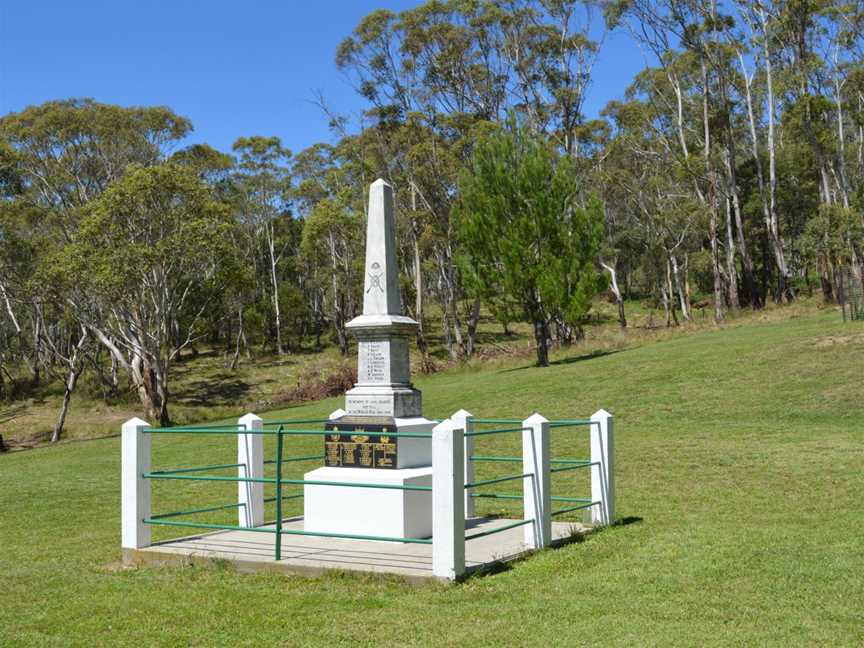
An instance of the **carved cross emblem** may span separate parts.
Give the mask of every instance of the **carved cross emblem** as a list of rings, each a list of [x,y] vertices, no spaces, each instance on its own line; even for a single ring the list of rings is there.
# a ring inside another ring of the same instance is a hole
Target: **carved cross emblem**
[[[383,294],[385,290],[381,283],[381,279],[384,273],[380,271],[381,267],[378,262],[373,262],[371,268],[372,272],[369,273],[370,285],[366,292],[367,294],[375,288],[379,289]]]

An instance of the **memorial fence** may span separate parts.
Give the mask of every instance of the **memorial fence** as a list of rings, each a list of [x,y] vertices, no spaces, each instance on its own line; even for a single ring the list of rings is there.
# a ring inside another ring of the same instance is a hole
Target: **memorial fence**
[[[284,464],[323,459],[322,454],[283,457],[286,437],[325,436],[333,431],[292,426],[324,424],[329,419],[302,419],[265,422],[251,413],[241,418],[236,426],[224,425],[154,428],[139,419],[129,420],[122,428],[122,545],[124,549],[143,549],[151,545],[151,526],[256,532],[275,535],[274,559],[282,559],[282,536],[288,535],[424,544],[433,546],[433,574],[444,579],[457,580],[465,573],[465,543],[524,525],[526,546],[537,550],[552,544],[551,520],[558,515],[590,509],[594,525],[608,525],[614,518],[612,416],[601,410],[589,419],[549,421],[537,413],[526,420],[474,418],[464,410],[439,423],[432,432],[388,432],[388,437],[430,438],[432,445],[433,486],[358,483],[283,478]],[[433,499],[433,532],[430,538],[415,538],[305,531],[284,528],[283,502],[303,498],[303,493],[284,494],[283,486],[313,485],[430,492]],[[151,438],[160,435],[236,435],[238,452],[238,462],[151,471]],[[156,480],[179,480],[205,482],[234,482],[238,484],[238,502],[157,514],[151,514],[151,483]],[[466,534],[465,519],[475,517],[474,499],[522,500],[523,519],[480,532]],[[551,430],[583,427],[590,429],[591,459],[550,458]],[[551,475],[586,468],[591,470],[591,497],[552,496]],[[474,454],[475,438],[517,433],[522,435],[522,456]],[[475,463],[523,464],[521,472],[480,480],[475,479]],[[219,524],[179,518],[233,509],[238,509],[238,524]],[[479,488],[521,480],[523,493],[476,492]],[[270,436],[276,439],[275,458],[264,461],[263,438]],[[264,504],[275,504],[275,519],[269,524],[264,521]],[[237,475],[202,474],[237,468]],[[264,477],[264,465],[275,467],[274,477]],[[274,496],[264,497],[264,486],[273,485]],[[553,511],[553,503],[566,505]],[[485,429],[489,425],[508,426]]]

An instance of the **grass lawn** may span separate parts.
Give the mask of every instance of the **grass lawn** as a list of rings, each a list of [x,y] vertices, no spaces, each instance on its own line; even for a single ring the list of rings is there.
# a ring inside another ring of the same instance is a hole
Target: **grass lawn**
[[[860,323],[842,323],[838,312],[826,310],[779,321],[755,321],[587,355],[578,349],[557,356],[554,367],[530,368],[530,360],[506,361],[419,378],[427,416],[442,417],[463,406],[480,417],[524,417],[537,410],[551,418],[584,416],[603,406],[616,416],[618,513],[627,522],[594,535],[581,543],[537,554],[496,575],[472,578],[463,584],[414,587],[388,579],[334,575],[318,579],[236,574],[231,568],[119,568],[119,438],[108,438],[0,455],[0,646],[423,645],[864,645],[864,402],[860,380],[864,363],[864,330]],[[232,439],[154,438],[154,468],[233,461]],[[154,513],[233,499],[234,485],[156,483]],[[586,433],[558,430],[553,440],[553,456],[587,456]],[[587,479],[576,471],[555,482],[552,494],[587,494]],[[341,403],[336,399],[267,415],[296,417],[325,414]],[[512,451],[494,437],[479,437],[477,453]],[[316,440],[290,445],[298,455],[321,444]],[[499,512],[500,503],[480,500],[481,511]],[[159,528],[159,539],[172,534]]]

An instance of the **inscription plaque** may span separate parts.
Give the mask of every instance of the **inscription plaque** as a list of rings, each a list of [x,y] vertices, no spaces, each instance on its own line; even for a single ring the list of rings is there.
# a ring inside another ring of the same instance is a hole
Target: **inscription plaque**
[[[364,343],[366,351],[364,379],[369,382],[388,382],[389,355],[387,348],[387,343],[378,341],[372,341]]]
[[[389,435],[397,431],[395,423],[386,419],[364,420],[360,417],[348,417],[335,421],[330,421],[325,424],[325,430],[329,432],[325,437],[325,466],[332,467],[395,469],[397,464],[397,439]]]

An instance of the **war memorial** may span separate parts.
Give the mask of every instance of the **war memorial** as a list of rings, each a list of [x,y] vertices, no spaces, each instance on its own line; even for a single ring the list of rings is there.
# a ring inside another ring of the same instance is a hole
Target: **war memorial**
[[[305,575],[338,570],[397,574],[410,580],[462,580],[466,575],[569,540],[615,520],[613,417],[602,409],[589,418],[552,421],[535,412],[523,420],[475,418],[464,408],[442,421],[424,417],[421,393],[410,382],[409,345],[418,323],[402,314],[398,276],[393,188],[381,179],[370,186],[367,227],[363,311],[348,324],[358,343],[357,384],[345,394],[345,408],[334,411],[327,420],[267,421],[251,413],[240,418],[235,426],[197,426],[158,429],[139,419],[129,420],[122,428],[122,550],[126,564],[148,564],[229,561],[243,571],[272,570]],[[237,437],[237,463],[155,470],[151,464],[151,448],[164,435],[190,435],[203,444],[217,434]],[[238,500],[221,506],[166,513],[153,511],[152,482],[158,480],[236,481]],[[521,519],[475,516],[475,499],[485,497],[522,501]],[[475,440],[521,436],[521,456],[475,455]],[[585,458],[560,458],[551,456],[552,434],[578,434],[584,436]],[[581,475],[590,472],[590,492],[553,494],[551,475],[560,471]],[[285,457],[297,437],[320,439],[321,457]],[[195,515],[233,507],[239,512],[237,525],[198,522]],[[477,480],[475,466],[485,461],[514,467],[511,475]],[[154,544],[151,530],[158,525],[193,530],[197,533]],[[322,460],[323,465],[290,479],[286,470],[297,460]],[[303,516],[283,517],[283,500],[303,499]],[[490,494],[485,487],[506,484],[521,486],[521,493]],[[474,403],[466,392],[464,406],[494,413],[496,403]],[[265,461],[264,439],[275,437],[276,457]],[[555,521],[556,516],[578,512],[584,514],[583,523]],[[267,503],[275,505],[275,520],[264,520]],[[303,490],[285,495],[286,486]],[[236,476],[224,471],[236,468]]]

